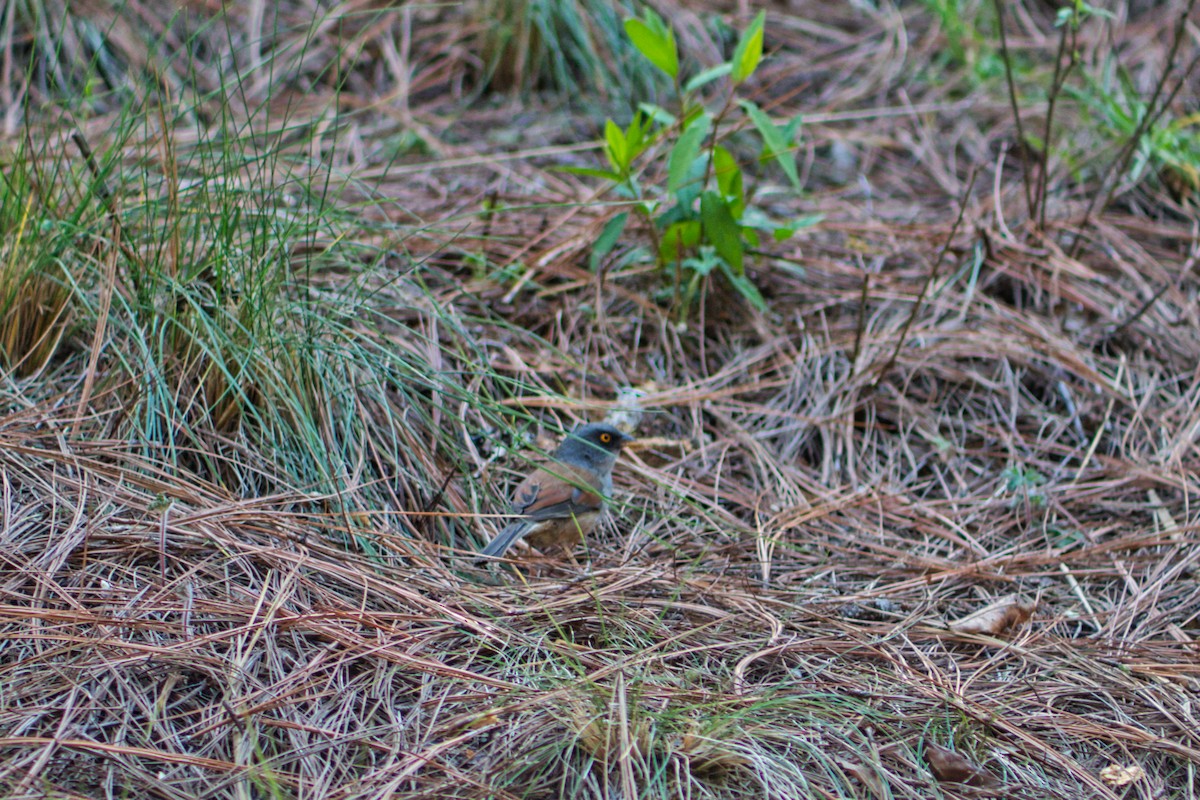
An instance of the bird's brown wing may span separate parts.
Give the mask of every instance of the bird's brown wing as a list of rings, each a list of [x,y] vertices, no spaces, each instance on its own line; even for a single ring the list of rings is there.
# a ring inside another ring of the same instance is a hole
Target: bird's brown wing
[[[601,508],[603,499],[599,491],[599,483],[595,476],[588,471],[565,464],[556,464],[535,471],[518,486],[513,495],[512,512],[536,520],[564,518],[588,512],[597,511]]]

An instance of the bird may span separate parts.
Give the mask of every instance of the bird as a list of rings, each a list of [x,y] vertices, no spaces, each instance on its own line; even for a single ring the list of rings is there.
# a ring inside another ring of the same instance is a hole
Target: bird
[[[521,518],[502,529],[480,552],[480,556],[501,557],[514,543],[523,539],[539,550],[555,547],[568,547],[590,533],[599,523],[605,500],[612,492],[612,470],[622,448],[635,438],[609,424],[593,423],[579,426],[567,435],[554,452],[551,463],[532,472],[513,491],[510,513]]]

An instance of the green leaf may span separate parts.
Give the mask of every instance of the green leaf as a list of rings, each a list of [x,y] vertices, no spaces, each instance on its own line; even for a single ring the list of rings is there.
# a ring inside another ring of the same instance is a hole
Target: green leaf
[[[706,112],[691,122],[679,137],[669,156],[668,165],[668,178],[667,191],[673,194],[685,185],[691,167],[697,159],[704,139],[711,127],[711,116]]]
[[[752,206],[747,209],[740,219],[741,224],[745,226],[761,229],[766,229],[782,225],[775,220],[759,207]]]
[[[638,110],[649,119],[654,121],[665,127],[669,127],[675,123],[675,116],[660,106],[650,103],[638,103]]]
[[[647,148],[647,134],[651,127],[652,123],[651,119],[642,113],[635,113],[625,133],[628,157],[630,164]]]
[[[743,108],[762,137],[766,149],[770,157],[777,161],[797,191],[801,188],[792,148],[791,143],[770,117],[751,101],[743,100],[738,102]]]
[[[706,108],[702,104],[696,103],[694,104],[688,104],[683,112],[682,119],[682,127],[687,127],[696,119],[702,115],[707,114]]]
[[[798,217],[782,222],[772,218],[760,209],[752,206],[748,208],[739,220],[740,224],[745,228],[751,227],[763,231],[770,231],[775,241],[782,241],[788,238],[798,230],[816,225],[823,220],[824,216],[819,214]]]
[[[744,273],[736,275],[728,266],[723,264],[722,268],[726,276],[738,292],[745,298],[759,311],[766,311],[767,305],[765,300],[757,288]]]
[[[1085,2],[1081,4],[1081,16],[1098,16],[1107,20],[1115,20],[1116,16],[1112,12],[1102,8],[1096,7]]]
[[[760,11],[748,28],[744,31],[731,60],[732,69],[731,80],[736,85],[743,82],[752,75],[762,58],[764,34],[765,12]]]
[[[737,223],[726,200],[718,192],[706,191],[700,197],[701,213],[701,222],[706,239],[713,245],[717,252],[730,266],[737,275],[744,274],[744,246],[740,227]]]
[[[594,245],[590,259],[589,266],[592,272],[596,272],[603,258],[609,253],[619,240],[625,228],[630,213],[626,211],[616,215],[606,223]]]
[[[619,126],[609,118],[605,124],[605,153],[614,171],[622,175],[628,174],[629,168],[629,159],[625,134]]]
[[[626,180],[630,177],[634,160],[645,151],[648,143],[646,134],[652,123],[648,116],[638,113],[633,117],[627,129],[623,129],[611,119],[605,121],[605,140],[604,151],[613,172],[617,174],[617,181]]]
[[[796,141],[799,129],[802,122],[802,115],[797,113],[784,127],[782,131],[785,141],[791,143]]]
[[[724,63],[703,71],[688,80],[684,86],[684,92],[689,93],[693,92],[705,85],[723,76],[731,73],[733,67],[731,63]]]
[[[624,178],[615,172],[593,168],[569,166],[561,166],[554,168],[558,171],[567,173],[604,179],[619,182]]]
[[[694,249],[698,246],[702,232],[700,220],[685,220],[674,223],[667,227],[662,236],[660,244],[660,258],[663,263],[672,263],[680,259],[681,255]]]
[[[707,159],[701,154],[692,164],[679,187],[673,196],[676,201],[675,205],[685,216],[694,217],[696,203],[701,193],[706,188]]]
[[[745,209],[744,200],[743,175],[739,165],[731,153],[725,147],[719,146],[714,151],[714,172],[718,187],[723,196],[729,201],[731,211],[735,219],[741,219]]]
[[[682,265],[699,277],[706,277],[716,268],[728,269],[728,266],[712,247],[701,247],[697,255],[684,261]]]
[[[633,17],[624,22],[625,31],[637,49],[653,64],[674,80],[678,75],[679,68],[677,48],[674,34],[652,10],[647,9],[645,21]]]
[[[824,219],[824,215],[820,214],[809,215],[796,218],[784,224],[780,224],[772,229],[772,236],[776,242],[781,242],[791,237],[798,230],[816,225]]]

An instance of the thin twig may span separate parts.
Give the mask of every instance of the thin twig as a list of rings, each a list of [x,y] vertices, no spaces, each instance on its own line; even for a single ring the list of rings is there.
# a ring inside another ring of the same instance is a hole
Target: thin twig
[[[965,210],[971,194],[977,175],[977,171],[972,169],[969,181],[959,206],[958,214],[946,239],[914,304],[911,312],[902,329],[894,350],[886,364],[879,371],[873,384],[877,384],[883,379],[893,366],[906,339],[910,328],[921,308],[930,286],[936,278],[941,264],[958,230],[965,215]]]
[[[1060,38],[1055,63],[1055,70],[1047,102],[1047,114],[1043,131],[1042,154],[1042,164],[1035,198],[1038,216],[1037,229],[1042,232],[1045,228],[1045,223],[1049,174],[1050,144],[1053,131],[1053,120],[1058,98],[1067,79],[1077,63],[1077,49],[1076,45],[1077,31],[1073,25],[1064,25]],[[1064,50],[1070,51],[1065,69],[1062,65]],[[1071,41],[1068,48],[1068,28]]]
[[[141,283],[140,279],[141,261],[125,242],[121,220],[116,208],[114,196],[107,184],[88,143],[80,131],[74,131],[70,137],[80,151],[85,163],[95,182],[94,187],[96,194],[101,200],[116,234],[114,237],[121,252],[137,268],[131,271],[135,292],[141,297]]]
[[[1003,13],[1003,3],[999,0],[993,0],[999,33],[1002,58],[1004,63],[1006,79],[1010,103],[1017,132],[1018,146],[1021,150],[1024,167],[1022,178],[1027,204],[1027,212],[1030,220],[1036,215],[1030,180],[1030,159],[1028,155],[1029,144],[1025,137],[1022,119],[1017,98],[1016,88],[1008,46]],[[1045,170],[1045,152],[1043,152],[1043,174]]]
[[[850,362],[852,375],[857,374],[857,366],[866,324],[868,302],[870,289],[870,282],[871,274],[864,269],[859,302],[859,316]]]

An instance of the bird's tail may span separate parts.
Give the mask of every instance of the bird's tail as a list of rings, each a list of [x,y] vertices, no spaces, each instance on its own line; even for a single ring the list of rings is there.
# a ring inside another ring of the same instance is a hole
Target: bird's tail
[[[499,557],[512,545],[532,529],[535,524],[531,521],[520,521],[507,526],[480,551],[480,556]]]

